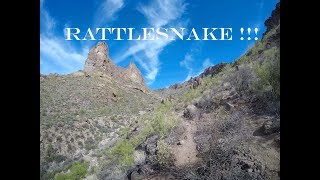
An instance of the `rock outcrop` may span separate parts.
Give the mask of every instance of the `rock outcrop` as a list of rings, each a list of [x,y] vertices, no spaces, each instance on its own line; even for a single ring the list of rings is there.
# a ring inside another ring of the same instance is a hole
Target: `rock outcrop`
[[[120,77],[125,80],[130,80],[134,82],[139,84],[143,84],[144,82],[144,81],[143,77],[141,73],[137,67],[132,61],[129,66],[120,73]]]
[[[130,64],[127,68],[123,69],[124,68],[119,67],[113,63],[109,56],[109,49],[106,43],[104,42],[99,42],[98,44],[91,49],[86,60],[83,71],[88,74],[90,75],[96,72],[103,73],[103,74],[113,78],[115,80],[123,82],[129,82],[140,85],[145,86],[143,77],[140,71],[134,63],[132,61]]]
[[[280,3],[277,3],[276,5],[276,9],[272,11],[272,15],[264,23],[267,29],[265,33],[264,32],[263,37],[267,43],[267,48],[278,47],[280,47]]]
[[[265,22],[266,23],[264,23],[267,29],[265,33],[264,34],[264,35],[268,33],[271,30],[277,27],[280,23],[280,2],[276,4],[276,9],[273,10],[272,13],[271,17],[268,18]]]
[[[179,83],[169,86],[169,89],[173,89],[188,88],[197,88],[201,83],[203,78],[208,77],[212,77],[217,74],[220,73],[227,64],[228,63],[219,63],[219,64],[212,66],[209,67],[205,69],[203,73],[202,73],[196,77],[192,77],[187,81],[183,83]]]
[[[112,76],[116,71],[120,69],[120,68],[115,65],[111,60],[109,56],[109,50],[107,44],[104,42],[99,42],[98,44],[91,49],[86,60],[84,67],[84,71],[89,74],[90,74],[94,71],[101,71],[108,75]]]

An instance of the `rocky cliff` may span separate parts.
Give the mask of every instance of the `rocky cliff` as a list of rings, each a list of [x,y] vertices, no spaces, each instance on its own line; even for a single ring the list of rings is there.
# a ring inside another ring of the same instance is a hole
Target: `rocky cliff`
[[[140,71],[134,63],[135,62],[131,62],[127,68],[121,68],[114,64],[110,58],[109,53],[109,49],[106,43],[104,42],[99,42],[98,44],[91,49],[86,60],[83,71],[87,73],[89,75],[91,75],[95,73],[101,73],[104,75],[108,76],[117,81],[131,83],[142,86],[144,88],[146,88],[146,85],[144,83],[144,79],[141,72]]]
[[[122,71],[121,72],[119,76],[120,78],[125,80],[128,81],[130,80],[131,81],[138,84],[144,84],[144,80],[142,75],[138,68],[137,67],[134,63],[135,62],[131,62],[127,68],[126,68]]]
[[[91,49],[85,62],[84,69],[84,71],[90,74],[94,72],[95,71],[101,71],[111,76],[117,71],[119,71],[119,69],[111,60],[109,56],[109,50],[107,44],[104,42],[99,42],[98,44]]]
[[[276,8],[273,10],[271,16],[264,22],[266,23],[264,23],[267,29],[265,33],[263,35],[267,34],[270,30],[275,29],[280,23],[280,2],[276,4]]]

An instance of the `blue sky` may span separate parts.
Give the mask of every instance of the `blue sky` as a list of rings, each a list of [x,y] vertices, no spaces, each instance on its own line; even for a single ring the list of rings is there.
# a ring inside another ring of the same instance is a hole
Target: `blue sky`
[[[240,27],[250,28],[259,27],[258,38],[260,38],[265,30],[264,22],[270,15],[276,4],[280,0],[231,0],[227,1],[215,0],[40,0],[40,73],[45,74],[53,73],[66,74],[82,69],[90,48],[95,45],[98,41],[66,41],[64,35],[64,27],[76,27],[85,32],[88,28],[105,27],[130,27],[138,29],[144,27],[183,27],[189,29],[196,28],[197,30],[206,27],[210,28],[219,27],[232,28],[233,41],[190,41],[182,40],[168,41],[164,40],[148,41],[125,41],[107,40],[111,60],[121,67],[127,67],[130,61],[134,61],[143,74],[145,81],[151,89],[155,89],[169,86],[175,83],[182,82],[202,72],[206,67],[223,62],[232,62],[244,53],[247,49],[253,45],[254,41],[240,40]]]

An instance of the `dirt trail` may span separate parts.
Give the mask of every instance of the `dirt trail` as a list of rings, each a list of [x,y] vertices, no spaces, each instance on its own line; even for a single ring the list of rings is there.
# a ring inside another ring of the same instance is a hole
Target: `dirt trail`
[[[198,154],[196,147],[196,143],[194,141],[194,133],[196,132],[197,128],[195,122],[191,121],[187,122],[185,121],[181,124],[185,127],[185,131],[181,137],[180,141],[180,145],[176,145],[172,146],[173,152],[175,159],[175,163],[174,161],[175,166],[179,167],[183,167],[189,165],[195,164],[195,163],[199,162],[200,159],[195,156]]]

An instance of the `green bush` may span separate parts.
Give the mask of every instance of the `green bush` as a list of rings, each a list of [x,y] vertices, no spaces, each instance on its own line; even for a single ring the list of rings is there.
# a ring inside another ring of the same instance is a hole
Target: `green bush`
[[[88,165],[85,163],[76,162],[73,164],[72,165],[67,173],[59,173],[55,175],[55,180],[79,180],[85,178],[86,175],[88,170]]]
[[[145,127],[140,131],[142,132],[139,132],[139,134],[131,138],[130,141],[134,147],[138,146],[139,145],[145,141],[147,137],[148,137],[155,132],[153,128],[151,123],[149,122],[148,122]]]
[[[272,91],[274,95],[278,98],[280,97],[280,54],[279,50],[275,48],[267,49],[264,53],[265,59],[260,66],[258,65],[255,66],[255,72],[258,78],[258,79],[254,85],[256,91],[259,91],[260,93],[264,93],[268,91]]]
[[[131,166],[134,162],[133,151],[134,153],[134,147],[127,139],[123,139],[123,140],[118,141],[115,146],[111,149],[110,154],[120,165],[125,166]]]
[[[166,125],[165,123],[163,114],[158,113],[159,114],[155,114],[154,120],[153,123],[154,121],[154,125],[153,127],[156,132],[162,137],[166,133],[167,127],[166,129]]]
[[[171,102],[165,102],[165,103],[160,105],[155,111],[153,115],[152,122],[152,124],[154,131],[162,137],[163,137],[176,125],[177,121],[177,119],[173,117],[170,113],[171,109],[172,111],[173,106]]]
[[[161,166],[167,166],[171,164],[172,164],[173,160],[173,155],[171,150],[168,144],[163,141],[165,140],[160,140],[159,142],[158,140],[157,147],[157,160]]]
[[[261,53],[265,48],[265,43],[260,40],[258,40],[255,44],[250,51],[251,51],[251,55],[256,55]]]

